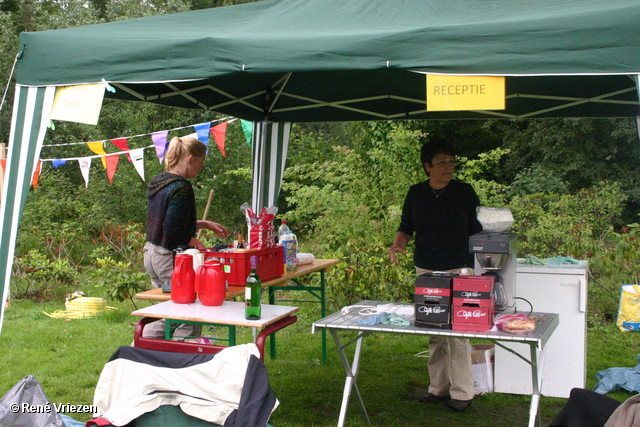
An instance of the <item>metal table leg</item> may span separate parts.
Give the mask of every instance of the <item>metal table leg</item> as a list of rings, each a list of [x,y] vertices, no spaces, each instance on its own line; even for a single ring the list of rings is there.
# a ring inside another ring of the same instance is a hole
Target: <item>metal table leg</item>
[[[531,366],[532,380],[532,390],[529,414],[529,420],[528,427],[541,427],[540,410],[539,406],[540,398],[540,393],[542,385],[542,376],[544,360],[544,347],[538,347],[539,343],[537,342],[526,343],[530,346],[530,355],[529,360],[518,352],[511,348],[506,346],[499,342],[492,340],[491,341],[496,345],[508,351],[521,359]]]
[[[326,318],[326,296],[325,292],[326,288],[325,271],[323,268],[320,272],[320,279],[321,287],[320,291],[321,295],[320,301],[321,307],[321,318]],[[322,336],[321,335],[322,345],[321,362],[325,365],[327,358],[326,331],[324,327],[321,332]]]
[[[544,358],[544,348],[538,348],[537,343],[530,343],[530,356],[532,372],[532,392],[528,426],[532,427],[536,426],[541,427],[540,407],[539,406],[543,378],[541,374],[543,372]]]
[[[345,420],[348,407],[349,399],[352,389],[354,389],[363,415],[367,423],[371,424],[366,408],[357,384],[357,374],[358,372],[363,339],[370,332],[360,332],[356,338],[342,346],[338,331],[332,329],[331,333],[339,353],[341,362],[345,371],[346,377],[342,401],[338,423],[338,427],[343,427]],[[350,364],[345,352],[345,348],[355,341],[356,345],[352,363]]]

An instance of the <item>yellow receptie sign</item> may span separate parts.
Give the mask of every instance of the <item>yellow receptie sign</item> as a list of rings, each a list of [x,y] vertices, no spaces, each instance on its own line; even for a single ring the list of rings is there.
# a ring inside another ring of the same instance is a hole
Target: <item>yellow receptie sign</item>
[[[466,76],[426,75],[427,90],[426,99],[427,111],[448,111],[471,110],[500,110],[505,109],[505,78],[501,76]]]
[[[105,85],[101,83],[93,84],[59,87],[56,91],[51,114],[51,119],[56,120],[68,121],[96,125],[99,117],[104,95]]]

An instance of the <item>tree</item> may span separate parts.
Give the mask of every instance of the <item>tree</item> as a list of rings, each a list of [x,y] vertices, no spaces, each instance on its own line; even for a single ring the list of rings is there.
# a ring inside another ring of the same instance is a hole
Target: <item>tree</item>
[[[504,134],[504,147],[510,149],[510,154],[504,158],[496,172],[499,181],[520,184],[520,189],[525,188],[522,181],[528,181],[530,189],[517,194],[533,193],[544,188],[558,190],[565,186],[568,193],[591,187],[604,180],[620,183],[623,193],[629,197],[624,217],[626,222],[632,222],[638,219],[636,213],[640,206],[640,148],[636,126],[632,119],[554,119],[552,120],[528,120],[491,123],[493,127]],[[543,180],[548,182],[541,184],[534,182]]]

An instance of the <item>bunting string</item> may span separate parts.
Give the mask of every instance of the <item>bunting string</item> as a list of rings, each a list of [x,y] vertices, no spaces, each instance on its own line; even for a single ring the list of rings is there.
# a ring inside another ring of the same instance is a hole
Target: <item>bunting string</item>
[[[189,135],[200,140],[208,147],[209,135],[213,138],[222,155],[226,158],[225,147],[224,149],[227,124],[239,119],[228,117],[208,122],[149,133],[98,141],[68,143],[44,145],[43,147],[55,147],[77,145],[86,145],[94,155],[62,158],[48,158],[39,160],[37,174],[34,174],[33,187],[37,188],[40,165],[44,162],[51,162],[55,168],[65,165],[67,161],[78,161],[82,175],[85,180],[85,185],[88,186],[89,174],[92,159],[99,158],[106,171],[109,181],[112,185],[120,154],[126,154],[129,162],[133,163],[140,176],[144,181],[144,150],[155,148],[158,159],[162,164],[168,143],[168,133],[191,127],[197,131]],[[150,136],[154,144],[143,147],[131,149],[128,144],[129,139]],[[107,153],[104,149],[106,142],[110,142],[122,151]],[[248,122],[241,120],[243,131],[250,146],[251,135],[246,132]],[[214,127],[211,123],[217,123]]]
[[[42,145],[44,147],[50,147],[67,146],[87,144],[87,142],[75,142],[71,143],[49,144]],[[115,139],[118,139],[124,138],[128,139],[140,137],[146,137],[152,135],[157,132],[150,132],[152,133],[147,133],[130,136],[126,137],[120,137]],[[238,119],[231,117],[224,117],[226,118],[212,120],[210,123],[227,121],[232,122]],[[176,131],[196,126],[197,125],[189,125],[187,126],[180,127],[169,129],[164,132],[169,132]],[[110,141],[108,138],[102,141]]]

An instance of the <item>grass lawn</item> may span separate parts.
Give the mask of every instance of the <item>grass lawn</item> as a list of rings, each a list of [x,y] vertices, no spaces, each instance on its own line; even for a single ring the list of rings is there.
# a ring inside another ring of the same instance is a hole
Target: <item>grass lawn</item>
[[[130,315],[133,308],[130,302],[108,304],[117,308],[88,319],[66,321],[47,317],[44,313],[64,309],[64,295],[54,301],[40,304],[28,301],[12,301],[6,312],[0,340],[0,357],[4,364],[0,372],[0,396],[5,393],[26,375],[33,375],[41,384],[50,401],[57,404],[92,405],[95,386],[103,366],[118,346],[132,344],[135,317]],[[441,405],[426,405],[417,400],[428,384],[427,359],[417,355],[427,348],[428,338],[378,334],[370,336],[363,350],[358,383],[374,426],[478,426],[505,427],[526,426],[528,421],[529,397],[492,393],[476,397],[471,408],[464,413],[455,413]],[[278,332],[278,359],[266,359],[271,385],[280,400],[280,407],[274,412],[271,422],[275,427],[336,426],[344,385],[344,373],[332,340],[328,337],[328,362],[321,365],[321,334],[311,334],[311,323],[320,317],[319,310],[315,305],[304,303],[297,323]],[[637,363],[640,334],[619,332],[613,323],[591,323],[588,332],[588,359],[587,388],[594,388],[596,372],[611,367],[634,367]],[[547,425],[564,405],[565,399],[541,397],[542,426]],[[346,422],[348,426],[366,426],[352,395]],[[248,342],[251,334],[239,327],[239,342]],[[622,401],[629,397],[629,392],[615,392],[608,395]],[[67,414],[80,421],[87,421],[93,414]],[[88,296],[101,296],[96,288],[88,287],[82,291]],[[148,303],[138,302],[139,307]]]

